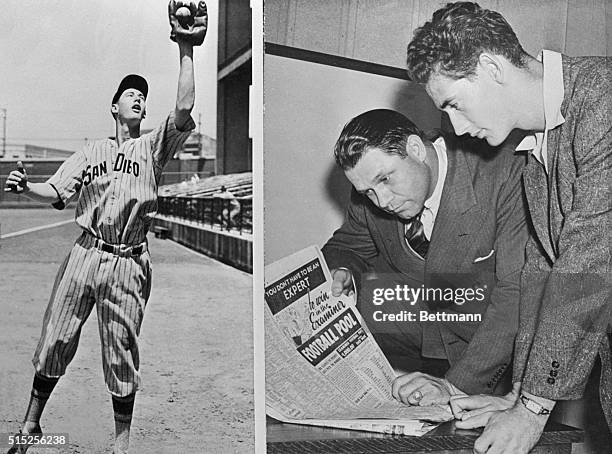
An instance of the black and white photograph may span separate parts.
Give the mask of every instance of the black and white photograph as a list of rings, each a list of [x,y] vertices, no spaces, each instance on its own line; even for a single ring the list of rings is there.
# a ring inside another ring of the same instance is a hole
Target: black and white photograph
[[[264,7],[264,289],[266,415],[268,453],[396,452],[527,453],[607,453],[612,445],[611,287],[612,165],[612,7],[608,0],[570,1],[485,0],[480,2],[410,1],[266,1]]]
[[[612,447],[612,7],[610,0],[159,0],[104,1],[4,0],[0,22],[0,452],[10,454],[175,454],[332,454],[341,453],[610,454]]]
[[[83,1],[3,1],[0,22],[0,118],[3,126],[0,153],[0,395],[0,450],[10,453],[254,453],[253,306],[252,147],[249,98],[252,70],[250,1],[180,0],[81,2]]]

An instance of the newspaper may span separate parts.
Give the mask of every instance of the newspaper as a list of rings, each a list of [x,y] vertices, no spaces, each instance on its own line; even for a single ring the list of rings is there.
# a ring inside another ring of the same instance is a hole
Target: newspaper
[[[331,276],[320,250],[313,246],[267,266],[265,273],[266,407],[269,415],[281,421],[383,432],[419,435],[434,427],[426,422],[443,422],[453,418],[448,406],[407,406],[396,401],[391,394],[392,383],[396,375],[356,309],[354,296],[332,297],[331,292]]]

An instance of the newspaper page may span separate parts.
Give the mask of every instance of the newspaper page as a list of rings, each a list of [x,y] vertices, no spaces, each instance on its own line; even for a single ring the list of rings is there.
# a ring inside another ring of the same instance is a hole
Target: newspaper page
[[[331,276],[321,252],[314,245],[266,267],[265,278],[266,402],[268,414],[282,421],[307,423],[311,420],[318,425],[327,425],[320,420],[336,420],[335,427],[345,420],[343,427],[347,427],[347,420],[364,419],[361,430],[389,431],[383,427],[373,428],[376,424],[371,419],[393,419],[395,423],[404,422],[409,433],[413,434],[416,421],[442,422],[453,418],[447,406],[410,407],[398,402],[391,396],[391,385],[396,375],[355,307],[355,298],[347,296],[331,297]],[[357,426],[357,420],[351,424]]]
[[[337,428],[341,429],[356,430],[388,434],[393,435],[400,435],[421,436],[437,427],[440,424],[421,420],[401,419],[364,419],[327,419],[323,420],[311,419],[297,420],[287,419],[276,413],[268,407],[268,415],[283,422],[313,426]]]

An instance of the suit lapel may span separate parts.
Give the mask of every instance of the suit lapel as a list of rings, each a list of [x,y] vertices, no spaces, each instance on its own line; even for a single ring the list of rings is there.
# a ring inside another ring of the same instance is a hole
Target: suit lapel
[[[455,150],[447,150],[448,168],[439,208],[434,225],[429,251],[427,257],[427,269],[431,271],[444,268],[448,269],[453,268],[451,261],[455,260],[464,261],[465,242],[469,236],[478,230],[482,224],[482,216],[472,183],[473,178],[466,157],[462,152]]]
[[[558,239],[560,235],[563,224],[564,216],[563,218],[562,200],[571,200],[573,195],[561,193],[563,189],[559,186],[559,177],[565,173],[558,170],[562,166],[560,148],[562,144],[562,124],[548,133],[547,155],[548,173],[549,202],[548,207],[549,233],[551,245],[556,256],[558,253]],[[567,113],[568,104],[571,94],[572,79],[569,64],[566,59],[562,56],[562,65],[564,89],[564,99],[561,106],[561,112],[567,118]],[[566,123],[571,120],[566,118]]]
[[[555,129],[548,132],[548,138],[547,151],[548,173],[547,177],[549,192],[548,214],[549,232],[548,230],[553,256],[556,257],[558,244],[555,239],[559,237],[563,220],[561,214],[559,188],[554,178],[559,164],[559,156],[558,149],[560,138],[561,127],[560,126]]]
[[[552,262],[554,260],[554,251],[550,240],[549,225],[549,201],[547,176],[545,170],[535,157],[529,155],[529,162],[523,172],[523,181],[530,215],[535,231],[540,243]]]

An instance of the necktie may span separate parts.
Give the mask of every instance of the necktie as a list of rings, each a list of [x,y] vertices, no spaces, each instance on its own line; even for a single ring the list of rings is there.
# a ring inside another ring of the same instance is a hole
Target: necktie
[[[411,223],[405,234],[407,240],[412,249],[423,258],[426,257],[429,245],[429,241],[425,234],[423,225],[420,219],[420,215],[413,218]]]

